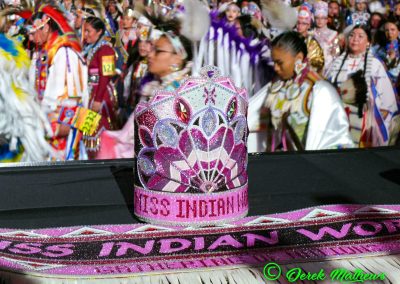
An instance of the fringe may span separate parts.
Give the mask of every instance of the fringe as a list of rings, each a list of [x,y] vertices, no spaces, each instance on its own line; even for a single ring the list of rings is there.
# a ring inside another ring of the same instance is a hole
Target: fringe
[[[294,263],[281,266],[282,270],[282,276],[276,281],[267,281],[263,274],[263,267],[237,267],[213,269],[185,271],[163,272],[154,273],[143,275],[114,275],[70,277],[68,276],[58,276],[54,275],[50,276],[35,274],[26,275],[5,271],[0,271],[0,284],[16,283],[21,284],[118,284],[249,284],[272,283],[293,283],[288,281],[285,277],[286,272],[293,268],[301,268],[304,272],[317,273],[323,268],[326,276],[326,280],[306,281],[308,280],[298,281],[294,283],[341,283],[332,281],[329,276],[330,272],[335,269],[343,268],[353,273],[357,269],[361,269],[366,273],[380,274],[385,272],[385,280],[377,281],[367,281],[364,283],[400,283],[400,255],[389,255],[387,256],[371,256],[313,262]]]

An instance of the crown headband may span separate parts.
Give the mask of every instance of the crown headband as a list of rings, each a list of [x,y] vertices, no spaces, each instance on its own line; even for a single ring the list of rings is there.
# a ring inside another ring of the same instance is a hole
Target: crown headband
[[[154,96],[149,102],[139,103],[135,111],[135,119],[138,142],[134,202],[135,214],[142,220],[158,224],[191,225],[206,225],[223,223],[241,218],[246,215],[248,210],[247,193],[247,122],[246,118],[248,101],[246,89],[237,89],[230,78],[222,77],[217,67],[207,66],[200,71],[201,76],[187,78],[176,91],[170,92],[161,90],[156,92]]]

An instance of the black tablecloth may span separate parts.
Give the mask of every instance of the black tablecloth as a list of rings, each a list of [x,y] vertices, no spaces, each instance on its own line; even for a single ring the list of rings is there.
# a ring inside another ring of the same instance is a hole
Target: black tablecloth
[[[400,200],[400,148],[380,148],[379,149],[267,154],[250,155],[248,167],[250,215],[258,215],[282,212],[313,206],[327,204],[398,204]],[[122,160],[70,162],[58,163],[44,163],[32,165],[24,164],[17,166],[0,167],[0,227],[17,228],[34,228],[104,224],[123,224],[139,222],[132,215],[133,191],[133,159]]]

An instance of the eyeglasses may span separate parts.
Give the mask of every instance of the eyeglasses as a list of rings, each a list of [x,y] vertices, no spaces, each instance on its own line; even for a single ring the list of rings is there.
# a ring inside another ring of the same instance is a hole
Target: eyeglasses
[[[151,52],[153,52],[157,55],[164,52],[165,53],[177,54],[175,53],[177,52],[167,50],[159,49],[155,47],[154,47]]]

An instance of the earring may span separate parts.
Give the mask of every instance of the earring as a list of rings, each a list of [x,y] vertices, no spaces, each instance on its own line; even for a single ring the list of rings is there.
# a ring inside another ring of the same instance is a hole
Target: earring
[[[306,66],[306,63],[303,63],[302,60],[298,59],[295,62],[294,70],[297,76],[298,75],[299,75]]]
[[[170,70],[174,72],[179,71],[179,67],[178,64],[171,64],[170,66]]]

